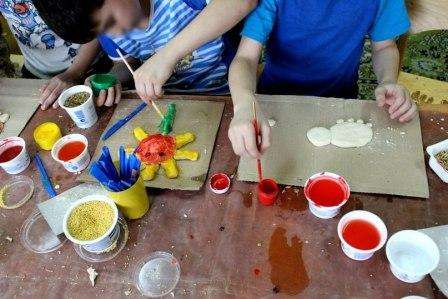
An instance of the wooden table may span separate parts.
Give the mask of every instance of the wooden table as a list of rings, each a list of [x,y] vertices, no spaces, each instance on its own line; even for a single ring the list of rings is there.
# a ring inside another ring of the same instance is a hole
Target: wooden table
[[[150,212],[143,219],[129,222],[130,237],[124,250],[112,261],[92,265],[99,273],[96,286],[91,288],[86,269],[91,265],[78,257],[71,244],[67,243],[58,251],[41,255],[27,251],[20,242],[20,227],[28,215],[36,208],[35,201],[45,199],[36,169],[32,164],[25,174],[32,177],[36,185],[35,198],[17,210],[0,210],[0,226],[5,232],[0,241],[0,297],[45,298],[92,298],[96,296],[111,298],[139,297],[139,293],[133,283],[134,269],[140,259],[152,252],[159,250],[172,252],[181,263],[181,279],[174,293],[176,298],[261,298],[298,296],[305,298],[345,298],[349,297],[394,298],[410,295],[419,295],[429,298],[443,296],[429,277],[416,284],[406,284],[397,280],[389,270],[383,249],[368,261],[358,262],[348,259],[341,250],[336,230],[340,215],[330,220],[320,220],[310,214],[300,188],[296,194],[292,189],[285,190],[297,200],[288,202],[283,195],[281,204],[271,207],[260,206],[250,192],[255,192],[255,184],[240,182],[233,178],[231,192],[226,195],[214,195],[205,187],[197,192],[185,192],[162,190],[148,190],[153,202]],[[419,229],[448,223],[448,192],[445,184],[428,168],[430,199],[426,200],[389,196],[353,194],[344,209],[344,213],[354,209],[364,209],[376,213],[385,221],[390,234],[403,229]],[[224,97],[179,96],[175,98],[226,101],[226,107],[216,143],[209,173],[222,171],[232,175],[236,172],[238,161],[227,138],[227,131],[232,115],[231,101]],[[425,147],[448,137],[448,109],[444,106],[425,106],[421,111],[423,137]],[[56,121],[65,133],[80,132],[61,109],[37,112],[21,135],[28,141],[31,154],[37,151],[32,141],[32,128],[44,121]],[[52,161],[49,152],[41,154],[54,183],[60,185],[59,193],[77,184],[74,176]],[[100,109],[100,120],[94,127],[82,132],[89,137],[91,153],[114,110]],[[4,239],[6,235],[13,237],[12,243]],[[0,173],[0,179],[6,179],[6,174]]]

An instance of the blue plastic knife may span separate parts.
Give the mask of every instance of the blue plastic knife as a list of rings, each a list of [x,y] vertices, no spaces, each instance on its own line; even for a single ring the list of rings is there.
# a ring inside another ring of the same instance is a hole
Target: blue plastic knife
[[[50,198],[52,198],[56,196],[57,195],[51,182],[51,180],[48,175],[46,170],[40,157],[38,153],[36,153],[35,156],[35,163],[38,170],[40,174],[41,181],[43,186]]]
[[[147,105],[146,103],[142,103],[130,113],[130,114],[123,118],[117,121],[113,126],[108,129],[106,133],[102,136],[102,140],[105,141],[123,126],[128,122],[136,115],[146,107]]]

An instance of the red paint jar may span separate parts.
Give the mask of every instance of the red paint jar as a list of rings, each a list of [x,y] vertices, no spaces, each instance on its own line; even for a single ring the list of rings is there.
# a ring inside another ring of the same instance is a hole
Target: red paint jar
[[[269,179],[263,179],[262,181],[258,183],[258,199],[260,203],[266,206],[269,206],[275,203],[276,200],[279,193],[279,188],[275,180]]]
[[[223,194],[227,192],[229,190],[230,186],[230,179],[226,174],[222,173],[216,173],[210,178],[210,182],[209,186],[212,191],[217,194]]]

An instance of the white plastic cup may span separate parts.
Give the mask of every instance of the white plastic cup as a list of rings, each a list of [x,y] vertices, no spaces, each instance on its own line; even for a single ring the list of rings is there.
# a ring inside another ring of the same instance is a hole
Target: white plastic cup
[[[113,248],[117,241],[120,233],[120,230],[118,221],[119,213],[117,208],[115,204],[109,197],[102,195],[89,195],[75,202],[68,210],[64,216],[63,223],[63,231],[66,237],[71,241],[76,244],[80,245],[87,251],[98,254],[105,252]],[[92,240],[85,241],[79,240],[75,238],[69,233],[67,225],[68,220],[70,215],[75,208],[84,203],[90,202],[93,201],[101,201],[106,203],[112,208],[114,215],[111,227],[101,236],[96,239]]]
[[[308,206],[311,213],[317,217],[323,219],[328,219],[332,218],[337,215],[340,211],[341,207],[346,203],[350,196],[350,188],[348,184],[345,179],[341,176],[330,172],[324,172],[313,175],[306,182],[304,186],[304,190],[305,196],[308,201],[309,205]],[[315,181],[323,178],[327,178],[335,180],[342,189],[344,190],[345,194],[343,201],[339,205],[333,206],[322,206],[314,202],[309,193],[310,188]]]
[[[83,170],[89,165],[90,161],[90,156],[88,148],[88,140],[84,135],[80,134],[71,134],[63,137],[58,140],[54,145],[51,151],[51,154],[54,160],[62,164],[67,171],[72,172],[78,172]],[[81,154],[75,158],[71,160],[66,161],[60,160],[58,156],[60,151],[63,146],[72,141],[80,141],[85,144],[85,148]]]
[[[366,260],[373,256],[374,253],[383,247],[387,239],[387,229],[383,221],[376,215],[370,212],[362,210],[355,210],[344,215],[339,221],[337,229],[339,238],[341,242],[341,246],[344,253],[351,259],[361,261]],[[380,234],[380,241],[378,245],[374,248],[368,250],[364,250],[356,248],[347,243],[343,237],[343,231],[346,226],[349,222],[354,220],[362,220],[366,221],[375,226]]]
[[[428,236],[421,232],[413,230],[404,230],[396,233],[389,238],[386,247],[386,255],[389,262],[390,268],[395,277],[404,282],[409,283],[415,283],[421,281],[428,274],[436,269],[440,260],[440,252],[435,242]]]
[[[30,162],[30,158],[26,148],[26,144],[23,138],[17,137],[10,137],[0,141],[0,154],[4,152],[8,149],[15,146],[21,146],[22,148],[21,152],[17,156],[10,160],[2,163],[0,163],[0,167],[1,167],[9,174],[18,174],[22,172],[29,166]]]
[[[97,122],[98,118],[94,103],[92,94],[92,90],[89,86],[83,85],[78,85],[67,89],[59,96],[58,100],[58,104],[64,109],[65,109],[75,123],[77,127],[82,129],[86,129],[91,127]],[[86,102],[78,106],[74,107],[67,107],[64,105],[66,100],[71,96],[80,92],[85,92],[89,93],[89,97]]]

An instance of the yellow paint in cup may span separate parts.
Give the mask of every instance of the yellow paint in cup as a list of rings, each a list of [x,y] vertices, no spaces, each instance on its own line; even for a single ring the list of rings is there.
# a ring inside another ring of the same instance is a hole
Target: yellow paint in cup
[[[41,149],[46,150],[51,150],[53,146],[56,142],[58,140],[62,137],[61,131],[57,124],[56,124],[52,122],[45,122],[36,127],[33,134],[35,142],[36,142]]]

